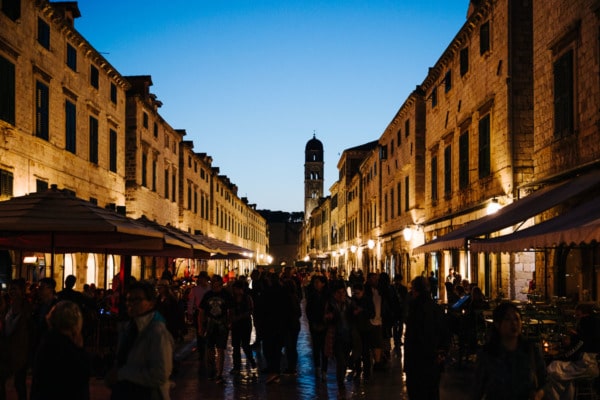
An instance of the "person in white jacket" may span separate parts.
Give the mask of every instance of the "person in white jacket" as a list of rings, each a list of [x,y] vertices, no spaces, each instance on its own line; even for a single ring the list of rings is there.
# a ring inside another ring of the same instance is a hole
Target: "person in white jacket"
[[[126,307],[130,319],[120,333],[115,366],[109,372],[106,377],[106,382],[112,389],[111,400],[132,400],[137,399],[152,400],[156,399],[169,400],[170,380],[173,364],[173,353],[174,339],[167,329],[164,319],[154,308],[156,301],[156,291],[153,284],[143,281],[132,283],[127,291],[126,300]]]

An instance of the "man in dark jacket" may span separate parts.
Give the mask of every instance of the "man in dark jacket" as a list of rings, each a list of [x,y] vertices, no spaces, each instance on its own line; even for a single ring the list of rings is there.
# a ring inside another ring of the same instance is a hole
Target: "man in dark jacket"
[[[439,399],[439,386],[444,355],[449,345],[449,335],[444,321],[442,309],[432,300],[426,277],[419,276],[411,282],[411,297],[406,325],[404,369],[406,374],[406,380],[408,397],[412,400],[424,400]]]

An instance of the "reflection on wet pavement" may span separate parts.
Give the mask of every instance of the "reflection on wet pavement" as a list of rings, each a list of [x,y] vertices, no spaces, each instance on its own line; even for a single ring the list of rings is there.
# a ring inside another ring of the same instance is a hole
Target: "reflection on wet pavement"
[[[208,399],[282,399],[287,400],[338,399],[338,391],[335,379],[335,361],[330,362],[326,382],[316,376],[312,364],[310,341],[308,326],[303,313],[301,330],[298,341],[298,362],[296,375],[282,375],[278,383],[265,383],[265,375],[259,372],[265,365],[265,361],[260,351],[254,350],[258,366],[251,370],[245,361],[245,356],[242,351],[242,371],[234,376],[228,373],[232,369],[231,346],[226,349],[224,375],[225,381],[221,384],[209,380],[204,376],[198,377],[198,362],[194,351],[181,362],[179,375],[175,378],[176,385],[171,392],[173,400]],[[374,399],[381,400],[392,399],[401,400],[406,398],[400,358],[392,358],[388,368],[382,371],[374,371],[370,380],[366,382],[353,380],[349,373],[346,382],[346,399]],[[467,398],[464,391],[471,376],[468,372],[450,374],[442,378],[441,397],[445,399],[459,400]],[[282,371],[287,367],[283,356]]]

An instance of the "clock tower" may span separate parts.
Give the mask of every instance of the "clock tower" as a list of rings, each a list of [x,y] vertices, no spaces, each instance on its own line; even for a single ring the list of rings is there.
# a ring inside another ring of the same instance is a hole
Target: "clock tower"
[[[324,167],[323,146],[313,133],[313,138],[308,141],[305,148],[305,158],[304,171],[305,177],[304,181],[305,191],[305,210],[304,208],[305,221],[309,220],[312,210],[318,206],[320,198],[323,197],[324,181]]]

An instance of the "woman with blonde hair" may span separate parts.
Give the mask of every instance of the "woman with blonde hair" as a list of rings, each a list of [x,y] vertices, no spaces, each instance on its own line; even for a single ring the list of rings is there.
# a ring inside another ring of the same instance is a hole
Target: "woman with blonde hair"
[[[39,346],[35,354],[33,369],[31,391],[31,400],[46,399],[81,400],[90,399],[89,382],[91,370],[89,358],[83,347],[83,338],[82,333],[83,317],[79,306],[72,301],[64,300],[57,303],[48,314],[47,319],[49,330],[42,338]]]

